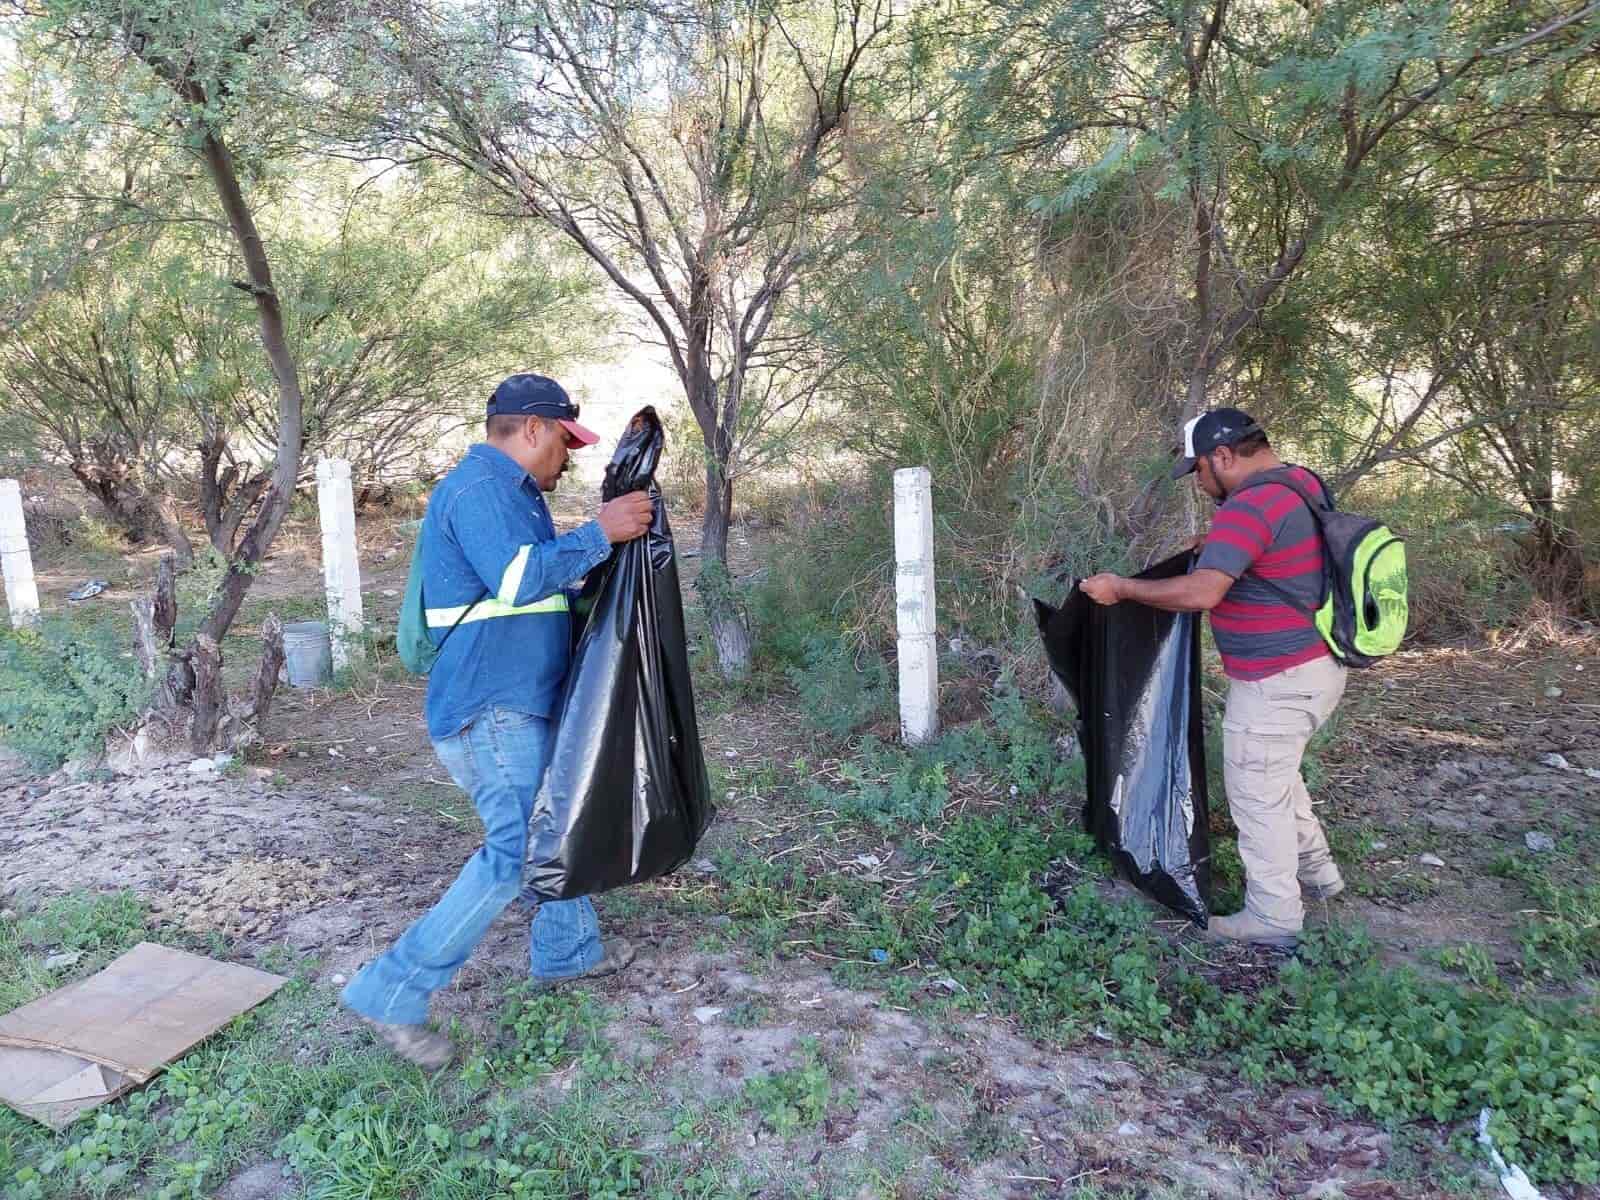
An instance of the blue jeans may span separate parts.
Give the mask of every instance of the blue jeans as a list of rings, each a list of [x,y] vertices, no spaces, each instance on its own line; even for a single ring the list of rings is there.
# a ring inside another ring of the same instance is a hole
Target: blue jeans
[[[430,994],[448,985],[496,918],[521,892],[531,813],[549,758],[555,725],[548,720],[497,706],[479,715],[461,733],[434,742],[435,752],[456,783],[469,793],[485,829],[485,845],[469,859],[452,885],[430,911],[413,923],[388,951],[362,969],[341,993],[344,1004],[364,1017],[387,1023],[416,1024],[426,1020]],[[530,926],[530,971],[534,978],[551,979],[574,976],[598,964],[604,958],[597,918],[589,898],[540,904]]]

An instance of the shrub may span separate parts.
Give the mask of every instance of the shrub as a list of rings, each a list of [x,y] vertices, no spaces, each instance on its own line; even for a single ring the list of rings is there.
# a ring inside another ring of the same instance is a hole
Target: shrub
[[[50,769],[66,761],[98,753],[109,730],[131,723],[149,694],[149,686],[109,629],[77,627],[67,621],[48,621],[39,627],[0,634],[0,740],[19,752],[36,768]]]
[[[787,665],[804,665],[807,639],[817,633],[847,631],[885,642],[894,636],[894,559],[892,517],[888,475],[844,487],[826,503],[798,509],[783,539],[770,550],[768,569],[754,591],[752,605],[763,653]]]
[[[855,649],[846,638],[819,632],[807,635],[803,641],[802,665],[788,669],[788,678],[798,693],[803,720],[814,727],[835,737],[845,737],[888,711],[891,693],[889,670],[881,657],[869,648]]]

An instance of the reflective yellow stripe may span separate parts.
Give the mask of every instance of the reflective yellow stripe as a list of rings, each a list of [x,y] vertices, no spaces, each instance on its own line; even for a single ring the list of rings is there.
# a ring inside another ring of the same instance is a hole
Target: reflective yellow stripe
[[[496,598],[486,598],[472,606],[458,606],[446,608],[429,608],[425,610],[427,625],[432,628],[448,628],[458,623],[465,624],[494,618],[537,613],[567,612],[569,607],[566,594],[559,593],[528,605],[514,606],[505,604]]]
[[[496,598],[502,605],[513,605],[520,587],[527,563],[532,549],[532,545],[522,545],[511,562],[504,571]]]

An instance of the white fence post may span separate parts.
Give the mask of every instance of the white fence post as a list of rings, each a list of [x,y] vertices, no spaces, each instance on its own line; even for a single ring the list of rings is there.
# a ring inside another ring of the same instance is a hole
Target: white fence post
[[[38,621],[40,607],[27,538],[19,481],[11,479],[0,479],[0,571],[3,575],[5,596],[12,625],[19,628]]]
[[[902,739],[909,744],[922,744],[938,735],[938,684],[934,559],[930,471],[924,467],[897,469],[894,477],[897,622],[900,711]]]
[[[362,657],[363,612],[350,465],[347,460],[324,458],[317,465],[319,516],[322,539],[322,557],[332,649],[332,665],[336,671]]]

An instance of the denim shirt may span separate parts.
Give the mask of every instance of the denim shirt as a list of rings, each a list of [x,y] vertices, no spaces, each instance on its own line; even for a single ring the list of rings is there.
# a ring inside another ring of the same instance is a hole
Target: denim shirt
[[[546,718],[556,716],[571,655],[571,618],[564,589],[610,557],[611,546],[596,520],[559,537],[538,484],[503,451],[478,443],[432,492],[423,522],[420,543],[423,572],[423,602],[429,614],[430,637],[443,648],[428,678],[425,712],[429,736],[436,740],[457,734],[487,708],[496,705]]]

